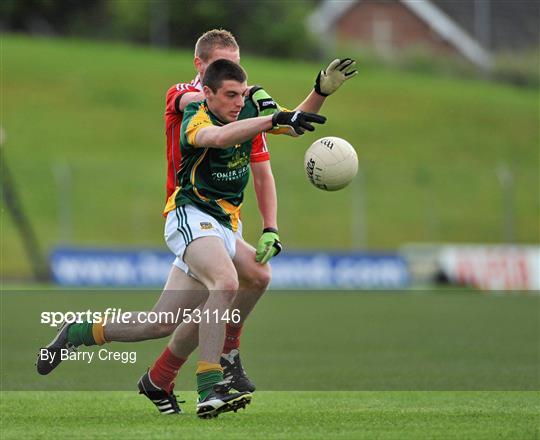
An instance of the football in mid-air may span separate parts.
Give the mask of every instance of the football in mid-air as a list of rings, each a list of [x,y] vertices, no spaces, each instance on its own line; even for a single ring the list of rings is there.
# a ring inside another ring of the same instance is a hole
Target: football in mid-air
[[[340,137],[327,136],[316,141],[309,147],[305,154],[304,161],[304,165],[307,176],[311,183],[317,188],[328,191],[335,191],[343,188],[350,183],[357,173],[358,169],[358,160],[356,152],[350,143]]]

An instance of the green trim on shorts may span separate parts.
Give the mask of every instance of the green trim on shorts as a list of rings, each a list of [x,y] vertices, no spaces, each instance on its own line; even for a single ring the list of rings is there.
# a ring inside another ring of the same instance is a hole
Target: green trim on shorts
[[[190,242],[193,241],[193,234],[190,226],[187,219],[187,215],[185,207],[185,205],[184,204],[181,208],[183,212],[185,218],[185,222],[190,238]]]
[[[180,209],[184,206],[176,208],[175,212],[177,217],[178,223],[177,230],[181,233],[184,240],[187,246],[193,240],[193,236],[189,228],[189,232],[183,222],[185,222],[187,226],[187,217],[185,214],[185,210]]]

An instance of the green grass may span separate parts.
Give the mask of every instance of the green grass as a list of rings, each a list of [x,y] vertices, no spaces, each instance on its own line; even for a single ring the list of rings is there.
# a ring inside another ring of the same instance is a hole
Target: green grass
[[[356,223],[353,212],[358,197],[354,185],[338,193],[325,193],[310,187],[303,173],[303,152],[318,136],[337,135],[348,139],[358,150],[364,188],[368,247],[394,249],[402,243],[418,241],[497,242],[504,240],[504,221],[502,197],[495,170],[503,163],[514,173],[515,241],[538,243],[538,122],[538,92],[485,82],[363,67],[360,61],[360,75],[329,99],[322,112],[329,122],[315,133],[296,140],[284,137],[272,137],[270,147],[279,196],[280,234],[286,247],[350,249],[360,245],[351,241]],[[193,78],[192,53],[113,44],[4,35],[2,39],[2,123],[7,132],[6,158],[19,192],[45,250],[63,241],[88,246],[163,246],[161,209],[163,205],[165,173],[163,119],[164,93],[171,84]],[[280,103],[292,107],[308,93],[320,64],[246,57],[242,58],[252,83],[263,84]],[[2,212],[2,275],[10,277],[27,275],[30,271],[13,225],[4,208]],[[256,240],[261,228],[251,187],[244,210],[245,235],[250,242]],[[68,200],[71,212],[71,230],[60,221],[60,199]],[[58,173],[69,168],[71,184],[58,183]]]
[[[194,413],[195,393],[181,395],[188,400],[184,407],[186,414],[179,416],[161,417],[149,402],[134,393],[122,392],[55,392],[51,393],[3,392],[2,397],[2,439],[35,438],[62,438],[161,439],[170,438],[199,439],[215,438],[226,439],[428,439],[467,439],[482,440],[503,439],[522,440],[538,438],[540,402],[538,393],[514,392],[256,392],[252,405],[236,414],[230,413],[209,421],[197,419]]]

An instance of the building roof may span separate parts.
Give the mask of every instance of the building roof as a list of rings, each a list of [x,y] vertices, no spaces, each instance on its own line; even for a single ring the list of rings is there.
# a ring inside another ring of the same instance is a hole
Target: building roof
[[[436,6],[458,23],[470,34],[480,39],[480,43],[489,50],[497,51],[504,50],[519,50],[539,47],[540,41],[540,2],[536,0],[492,0],[470,1],[442,0],[431,0]],[[481,20],[479,8],[483,8],[488,29],[484,31],[484,35],[480,35],[478,20]]]
[[[431,1],[427,0],[396,0],[404,5],[420,19],[427,23],[439,36],[453,46],[460,53],[466,58],[483,69],[490,69],[492,64],[490,54],[456,22]],[[345,0],[337,2],[330,0],[325,0],[320,5],[308,19],[308,23],[313,32],[317,34],[322,32],[323,34],[332,33],[338,20],[352,8],[363,0]]]

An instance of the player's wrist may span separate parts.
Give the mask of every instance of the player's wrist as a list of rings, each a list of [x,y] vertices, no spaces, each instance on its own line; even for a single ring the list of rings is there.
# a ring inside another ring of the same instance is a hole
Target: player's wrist
[[[278,234],[278,229],[273,227],[265,227],[263,230],[263,234],[266,233],[273,233]]]
[[[278,116],[283,112],[279,111],[277,112],[276,112],[271,116],[271,120],[272,128],[273,128],[277,127],[278,123],[277,118],[278,120]]]
[[[249,92],[249,98],[252,102],[256,108],[259,116],[263,116],[272,115],[276,112],[280,110],[279,106],[269,94],[260,86],[252,86]]]

